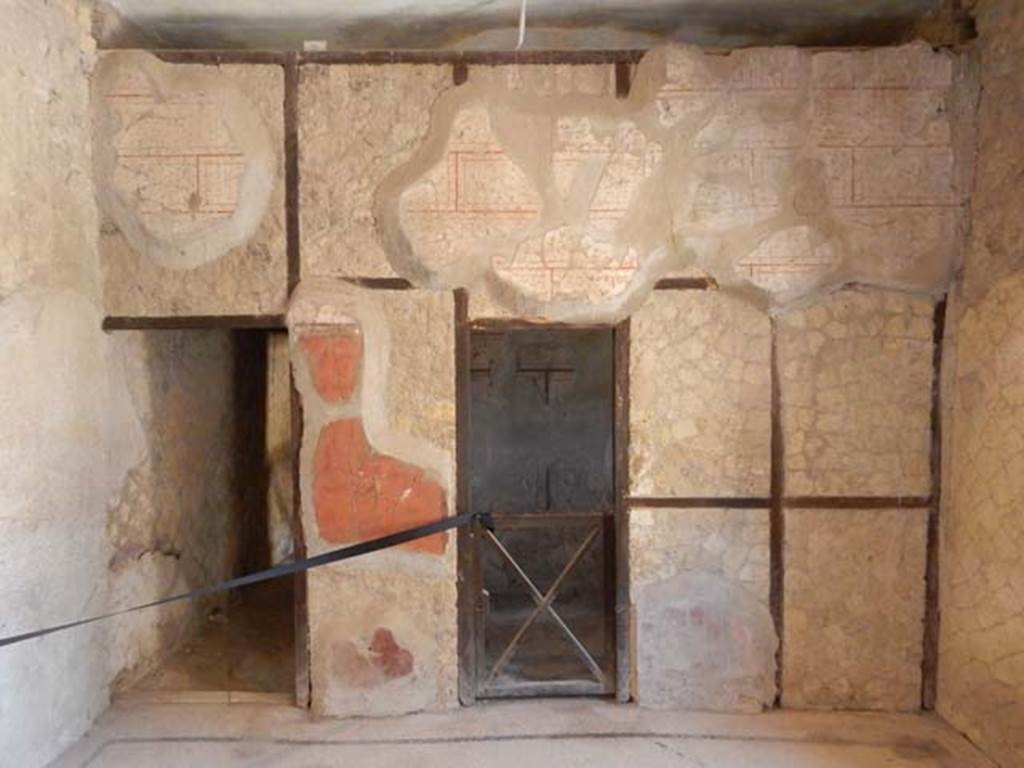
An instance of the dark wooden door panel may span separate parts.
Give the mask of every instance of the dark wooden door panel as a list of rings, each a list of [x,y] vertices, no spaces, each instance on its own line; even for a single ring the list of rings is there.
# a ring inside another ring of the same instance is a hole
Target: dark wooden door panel
[[[475,568],[477,688],[478,697],[602,693],[614,691],[614,623],[610,614],[614,587],[612,514],[614,503],[613,407],[613,339],[611,329],[515,329],[471,334],[470,399],[471,509],[491,515],[493,530],[480,530],[472,539],[479,568]]]

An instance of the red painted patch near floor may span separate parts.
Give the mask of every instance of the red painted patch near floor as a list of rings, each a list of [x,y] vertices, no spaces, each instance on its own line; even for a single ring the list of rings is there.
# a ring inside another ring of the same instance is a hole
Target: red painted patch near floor
[[[377,628],[374,632],[370,647],[372,663],[383,672],[384,676],[390,679],[400,678],[411,673],[413,668],[413,657],[411,653],[397,643],[391,631],[385,628]]]
[[[342,402],[351,398],[357,385],[363,350],[361,332],[353,325],[351,329],[324,334],[308,335],[301,338],[300,343],[306,356],[315,388],[321,397],[328,402]]]
[[[314,507],[321,537],[334,544],[363,541],[440,519],[446,515],[445,493],[439,484],[426,477],[422,469],[373,450],[368,443],[360,419],[346,419],[333,422],[323,429],[319,437],[314,460]],[[400,545],[409,549],[439,555],[444,552],[448,534],[442,533]]]

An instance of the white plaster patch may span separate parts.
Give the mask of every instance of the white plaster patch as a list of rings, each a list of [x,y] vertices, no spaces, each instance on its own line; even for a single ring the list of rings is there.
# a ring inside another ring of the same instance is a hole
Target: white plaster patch
[[[118,52],[103,56],[95,76],[95,160],[98,200],[135,250],[167,268],[190,269],[214,260],[247,241],[267,211],[277,176],[277,151],[262,115],[234,83],[212,67],[185,67],[163,63],[148,53]]]
[[[836,108],[825,97],[861,99],[872,82],[891,81],[886,67],[951,69],[949,58],[916,44],[889,58],[854,52],[848,62],[858,74],[840,86],[832,69],[813,70],[814,53],[792,49],[739,51],[714,57],[686,48],[668,48],[647,53],[634,75],[629,98],[616,100],[608,88],[589,89],[559,80],[560,89],[523,87],[520,75],[530,67],[473,69],[466,84],[435,93],[428,130],[408,159],[379,179],[373,208],[380,240],[392,270],[424,286],[468,288],[496,312],[578,321],[617,319],[637,307],[656,278],[694,265],[708,272],[724,287],[763,305],[790,303],[817,289],[859,280],[938,293],[945,285],[955,259],[954,240],[933,235],[957,229],[962,196],[953,143],[953,118],[945,106],[950,84],[933,79],[907,85],[911,98],[879,101],[884,120],[852,112],[861,133],[839,134],[833,128]],[[879,252],[860,211],[881,207],[908,213],[888,229],[895,241]]]

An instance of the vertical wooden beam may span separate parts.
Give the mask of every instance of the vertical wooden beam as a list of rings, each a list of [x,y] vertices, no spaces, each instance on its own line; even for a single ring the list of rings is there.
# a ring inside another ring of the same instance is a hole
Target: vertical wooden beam
[[[631,85],[631,65],[629,61],[623,60],[617,60],[614,65],[615,77],[615,90],[617,99],[625,99],[629,96]]]
[[[287,288],[289,297],[301,278],[300,242],[299,189],[298,103],[299,73],[297,54],[293,52],[288,54],[284,64],[284,135],[286,251],[287,257]]]
[[[306,570],[294,575],[294,617],[295,695],[297,707],[308,708],[311,703],[310,645],[309,636],[308,586]],[[294,556],[296,560],[308,557],[303,524],[300,474],[301,466],[301,451],[303,436],[303,410],[300,395],[295,385],[295,375],[293,366],[290,374],[291,394],[292,517],[292,527],[294,538]]]
[[[632,622],[629,559],[629,444],[630,322],[628,318],[614,328],[614,402],[615,406],[613,439],[614,445],[615,532],[615,573],[616,697],[621,702],[630,701],[632,693],[632,650],[631,646]]]
[[[459,699],[462,704],[468,706],[476,702],[478,658],[477,595],[477,525],[459,527],[456,535],[457,547],[458,680]],[[454,325],[456,436],[456,514],[465,514],[471,507],[470,492],[469,444],[470,422],[470,331],[468,315],[468,291],[457,288],[454,292]]]
[[[776,693],[774,708],[781,708],[782,700],[784,625],[785,556],[784,467],[784,447],[782,425],[781,391],[778,356],[777,325],[775,319],[771,317],[770,392],[771,430],[770,435],[770,568],[769,602],[778,642],[776,657]]]
[[[941,483],[942,477],[942,362],[947,306],[947,300],[944,296],[934,307],[933,326],[930,469],[931,473],[931,500],[928,516],[925,585],[925,603],[921,690],[921,708],[926,711],[933,711],[936,703],[940,621],[939,592]]]

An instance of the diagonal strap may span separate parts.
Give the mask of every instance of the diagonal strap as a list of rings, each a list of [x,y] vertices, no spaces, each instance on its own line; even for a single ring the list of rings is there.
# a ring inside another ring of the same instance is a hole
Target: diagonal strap
[[[468,524],[479,516],[475,513],[467,513],[454,517],[448,517],[416,527],[337,549],[301,560],[283,564],[261,571],[198,588],[189,592],[170,596],[147,603],[83,619],[6,637],[0,638],[0,647],[10,645],[140,610],[183,600],[188,600],[206,596],[308,570],[394,546]]]

